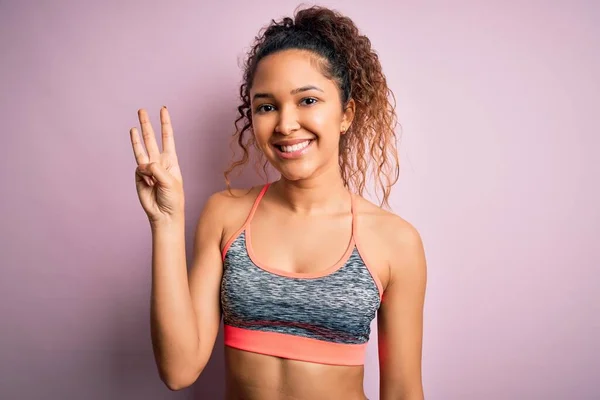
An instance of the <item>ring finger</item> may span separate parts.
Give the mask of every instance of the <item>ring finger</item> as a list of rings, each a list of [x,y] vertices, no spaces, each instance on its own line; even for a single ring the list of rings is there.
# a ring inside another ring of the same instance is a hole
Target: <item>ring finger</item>
[[[137,165],[148,164],[149,160],[143,145],[142,145],[137,128],[130,128],[130,137],[133,149],[133,150]]]

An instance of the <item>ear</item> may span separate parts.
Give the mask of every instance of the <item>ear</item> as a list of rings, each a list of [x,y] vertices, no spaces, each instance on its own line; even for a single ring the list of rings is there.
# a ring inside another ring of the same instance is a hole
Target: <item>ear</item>
[[[350,99],[347,104],[343,112],[341,124],[340,131],[342,135],[346,133],[349,129],[355,116],[355,112],[356,104],[354,100]]]

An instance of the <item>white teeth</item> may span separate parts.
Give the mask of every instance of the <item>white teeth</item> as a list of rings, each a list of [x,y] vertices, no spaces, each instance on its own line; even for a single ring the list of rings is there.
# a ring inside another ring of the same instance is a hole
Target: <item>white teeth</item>
[[[290,146],[281,146],[283,152],[292,152],[300,150],[308,146],[310,142],[310,140],[306,140],[308,141],[303,142]]]

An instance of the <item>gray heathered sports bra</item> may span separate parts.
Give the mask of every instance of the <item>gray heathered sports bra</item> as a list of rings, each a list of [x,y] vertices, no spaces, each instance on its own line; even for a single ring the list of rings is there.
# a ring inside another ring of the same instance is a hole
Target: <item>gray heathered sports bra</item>
[[[325,364],[344,365],[364,365],[365,350],[370,334],[370,325],[381,303],[382,288],[379,280],[361,257],[356,236],[356,219],[354,207],[354,195],[352,195],[352,238],[345,254],[337,264],[324,271],[312,274],[286,272],[260,265],[252,252],[250,223],[259,204],[270,184],[262,188],[244,224],[228,242],[223,250],[223,276],[221,286],[221,306],[224,319],[224,345],[243,350],[285,358]]]

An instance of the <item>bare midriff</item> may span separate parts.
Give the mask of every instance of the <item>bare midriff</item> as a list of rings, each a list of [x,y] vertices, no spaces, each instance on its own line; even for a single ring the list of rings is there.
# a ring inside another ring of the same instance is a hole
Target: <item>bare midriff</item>
[[[341,366],[320,364],[286,359],[240,350],[225,346],[226,374],[226,400],[330,400],[334,399],[355,400],[366,400],[363,387],[364,366]]]

